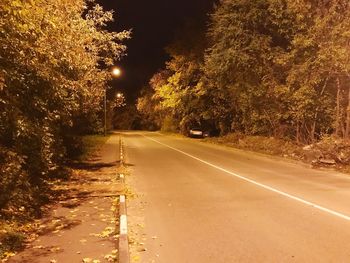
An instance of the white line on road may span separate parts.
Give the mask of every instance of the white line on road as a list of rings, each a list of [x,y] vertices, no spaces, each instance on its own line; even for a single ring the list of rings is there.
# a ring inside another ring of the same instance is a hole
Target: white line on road
[[[181,153],[196,160],[208,165],[219,170],[246,181],[258,186],[294,200],[313,207],[322,211],[333,215],[339,217],[348,221],[350,221],[350,216],[341,213],[324,207],[303,199],[298,197],[279,190],[264,184],[258,182],[240,175],[236,173],[232,172],[221,167],[201,159],[195,156],[178,149],[163,143],[155,139],[149,137],[142,134],[142,136],[157,143],[169,148],[173,150]]]

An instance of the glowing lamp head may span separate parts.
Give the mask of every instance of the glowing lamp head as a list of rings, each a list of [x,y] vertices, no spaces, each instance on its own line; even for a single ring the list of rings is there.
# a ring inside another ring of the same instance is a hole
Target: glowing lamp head
[[[121,74],[121,70],[119,68],[115,67],[112,69],[112,75],[115,76],[120,76]]]

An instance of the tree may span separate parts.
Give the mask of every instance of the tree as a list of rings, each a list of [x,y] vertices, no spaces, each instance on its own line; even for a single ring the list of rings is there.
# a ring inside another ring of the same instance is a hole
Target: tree
[[[166,49],[171,59],[166,64],[166,70],[154,75],[149,84],[154,91],[153,98],[158,101],[162,111],[168,112],[167,117],[167,123],[173,122],[171,126],[175,126],[171,129],[179,130],[183,133],[187,132],[190,126],[201,123],[203,119],[202,115],[203,109],[200,98],[199,87],[202,74],[203,54],[206,45],[205,36],[205,30],[202,21],[187,21],[183,27],[178,31],[173,42]]]
[[[288,85],[294,90],[292,106],[292,110],[297,129],[297,141],[312,142],[322,134],[328,133],[332,131],[332,120],[335,124],[334,129],[336,135],[347,137],[346,126],[346,108],[348,103],[342,98],[345,94],[348,77],[349,58],[348,51],[349,36],[348,32],[349,20],[349,5],[347,1],[302,1],[297,4],[289,0],[289,10],[296,16],[295,25],[300,29],[295,31],[289,58],[291,66],[288,78]],[[299,138],[304,135],[304,138]]]
[[[280,135],[283,124],[288,121],[288,116],[286,116],[284,103],[288,92],[284,84],[285,79],[279,74],[284,71],[276,62],[277,57],[284,53],[288,45],[287,32],[280,30],[276,25],[276,16],[281,14],[275,10],[279,8],[283,15],[286,15],[281,5],[273,4],[267,0],[250,1],[246,0],[222,0],[211,15],[208,33],[210,45],[206,51],[204,71],[207,80],[206,91],[212,99],[214,116],[221,121],[222,130],[235,130],[250,134]],[[283,17],[288,21],[288,16]]]
[[[348,139],[350,135],[350,95],[349,52],[350,4],[344,0],[334,1],[324,0],[320,1],[308,0],[295,1],[289,0],[220,0],[210,16],[207,32],[207,40],[203,42],[202,35],[193,44],[193,38],[184,33],[168,49],[171,59],[165,64],[170,75],[153,85],[154,95],[160,107],[170,112],[177,125],[186,129],[186,125],[195,122],[209,121],[219,128],[222,134],[232,131],[254,135],[262,135],[293,139],[298,143],[314,143],[324,135],[333,133],[337,136]]]
[[[159,129],[168,130],[168,128],[164,126],[164,119],[168,118],[172,119],[172,109],[169,105],[169,100],[164,104],[164,99],[168,97],[164,91],[164,86],[167,85],[168,78],[171,76],[171,72],[167,70],[161,70],[154,74],[149,82],[149,85],[143,88],[141,91],[140,97],[138,98],[136,107],[140,115],[143,117],[142,126],[143,127],[150,130]],[[163,90],[161,95],[158,91]],[[173,128],[169,129],[172,130]]]
[[[14,187],[8,188],[8,192],[0,193],[9,197],[5,202],[0,203],[0,209],[4,208],[18,193],[22,192],[22,202],[30,202],[35,205],[34,200],[39,200],[40,195],[45,192],[46,181],[51,177],[59,173],[65,160],[69,134],[74,126],[75,116],[95,111],[99,104],[106,82],[109,78],[108,67],[121,56],[126,47],[119,42],[129,36],[129,32],[111,33],[104,30],[106,23],[112,20],[112,12],[104,12],[102,7],[92,1],[88,2],[89,6],[82,0],[75,1],[57,0],[44,1],[40,0],[22,1],[3,0],[0,4],[0,118],[0,147],[3,153],[0,159],[1,171],[5,173],[0,176],[13,183]],[[6,162],[9,158],[17,161],[13,172],[6,173],[8,170]],[[18,198],[17,205],[22,205]]]
[[[323,134],[328,133],[332,130],[332,108],[337,104],[335,128],[337,134],[342,134],[346,137],[350,130],[350,115],[343,97],[345,93],[343,86],[347,83],[348,53],[348,26],[349,4],[345,1],[317,1],[261,0],[257,1],[235,0],[222,0],[212,14],[208,34],[211,44],[206,53],[205,70],[208,87],[206,91],[213,100],[218,118],[222,118],[227,127],[250,134],[270,135],[295,138],[297,142],[307,143],[313,142]]]

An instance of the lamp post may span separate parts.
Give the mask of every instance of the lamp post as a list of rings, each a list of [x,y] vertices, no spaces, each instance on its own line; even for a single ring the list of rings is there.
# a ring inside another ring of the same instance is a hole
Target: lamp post
[[[104,136],[106,136],[107,132],[107,97],[106,99],[107,93],[107,88],[105,88],[104,91]],[[111,72],[113,77],[119,77],[121,75],[121,71],[120,68],[116,67],[113,67]]]

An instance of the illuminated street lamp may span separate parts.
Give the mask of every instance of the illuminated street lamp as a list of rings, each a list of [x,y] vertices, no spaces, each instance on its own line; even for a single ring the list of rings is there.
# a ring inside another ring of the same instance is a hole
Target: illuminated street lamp
[[[123,93],[119,92],[116,95],[115,107],[118,108],[124,106],[125,106],[125,98]]]
[[[112,70],[112,75],[116,77],[117,77],[121,75],[121,71],[120,68],[116,67],[113,67]]]
[[[106,88],[104,91],[104,136],[106,136],[107,130],[107,105],[106,92]],[[120,68],[116,67],[113,67],[111,72],[112,76],[117,77],[119,77],[121,75],[121,71]],[[119,99],[121,95],[123,94],[119,93],[118,92],[117,96]]]

